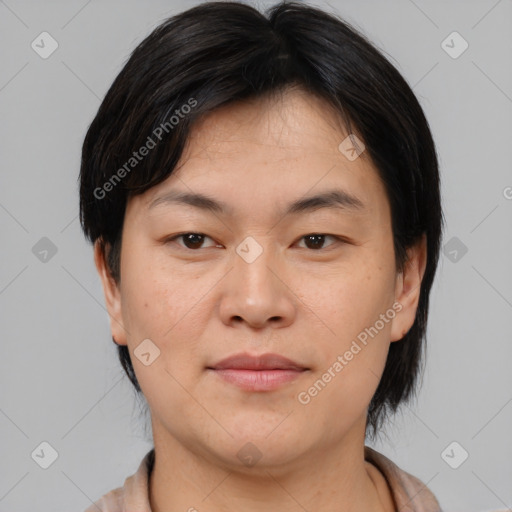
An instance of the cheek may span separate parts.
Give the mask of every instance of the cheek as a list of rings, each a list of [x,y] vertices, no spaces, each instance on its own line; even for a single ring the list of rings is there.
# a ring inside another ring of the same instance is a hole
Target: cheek
[[[307,394],[302,396],[305,400],[310,399],[310,403],[305,406],[309,417],[318,418],[332,435],[336,435],[340,428],[349,428],[354,419],[366,414],[366,410],[377,387],[385,365],[390,342],[391,314],[386,318],[389,322],[380,321],[380,315],[386,313],[392,304],[393,279],[392,266],[386,267],[374,261],[372,264],[355,266],[342,274],[328,276],[326,281],[328,288],[323,292],[318,288],[310,296],[313,311],[322,319],[315,337],[316,351],[323,364],[317,370],[302,391]],[[326,411],[330,411],[328,419],[325,417]]]
[[[385,266],[374,261],[371,265],[361,266],[344,276],[329,292],[329,296],[338,307],[329,306],[327,299],[319,306],[318,311],[323,313],[329,326],[335,334],[324,338],[326,342],[323,346],[325,366],[316,377],[317,387],[323,390],[318,393],[319,399],[314,407],[327,407],[347,411],[347,419],[363,414],[376,390],[384,368],[389,348],[391,323],[394,313],[392,308],[394,275],[392,265]],[[328,383],[323,388],[325,379]]]
[[[193,383],[198,379],[201,372],[204,355],[200,350],[199,340],[203,338],[204,322],[199,319],[206,316],[205,302],[200,301],[206,291],[199,280],[194,280],[179,272],[172,272],[156,264],[138,265],[138,261],[150,261],[135,253],[125,259],[126,270],[122,284],[123,318],[128,331],[128,345],[132,355],[143,340],[150,339],[158,349],[158,356],[148,367],[136,358],[132,357],[133,367],[142,390],[152,409],[165,411],[171,401],[177,408],[187,403],[187,394],[183,392],[182,385],[189,389],[193,389]]]
[[[162,372],[166,370],[170,373],[181,383],[190,389],[201,376],[204,366],[208,361],[209,350],[204,341],[212,340],[212,331],[207,329],[212,323],[219,324],[219,320],[215,318],[215,308],[219,298],[216,293],[222,285],[221,272],[207,272],[204,267],[193,264],[173,264],[163,251],[153,249],[140,253],[133,251],[127,255],[125,261],[127,278],[122,289],[123,301],[123,314],[129,330],[128,342],[132,352],[143,339],[150,338],[160,350],[158,365]],[[140,365],[135,371],[141,373],[141,381],[146,377],[145,367]],[[147,384],[152,387],[163,384],[148,380]],[[173,381],[166,384],[173,386]]]
[[[366,264],[360,259],[357,264],[333,271],[311,276],[297,285],[297,295],[307,307],[303,308],[305,314],[317,328],[318,344],[326,355],[332,356],[334,352],[347,349],[352,341],[366,328],[373,326],[381,314],[386,312],[393,302],[393,294],[394,276],[392,266],[382,264],[375,260],[366,259]],[[380,330],[387,332],[390,327],[389,322],[383,327],[379,324]]]
[[[318,367],[305,387],[301,389],[301,404],[310,401],[307,405],[300,405],[312,422],[318,422],[318,427],[324,430],[326,436],[335,439],[339,432],[348,430],[356,419],[366,415],[367,408],[377,388],[385,366],[390,340],[391,316],[387,317],[388,322],[381,321],[379,316],[389,310],[388,304],[375,288],[362,288],[358,280],[351,281],[346,280],[347,287],[332,288],[332,292],[339,296],[338,307],[329,307],[327,302],[319,304],[317,308],[318,313],[329,327],[325,334],[315,338],[322,366]],[[347,292],[351,285],[360,288],[352,293]]]
[[[122,278],[121,289],[123,304],[123,316],[131,328],[131,333],[161,339],[172,331],[180,322],[201,298],[200,280],[189,278],[183,268],[172,268],[163,257],[163,251],[157,248],[148,247],[144,248],[143,244],[132,244],[126,243],[126,251],[122,257]]]

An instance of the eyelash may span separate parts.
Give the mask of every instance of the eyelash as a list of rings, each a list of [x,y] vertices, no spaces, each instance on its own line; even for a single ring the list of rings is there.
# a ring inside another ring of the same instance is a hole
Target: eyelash
[[[317,236],[328,237],[333,238],[336,242],[326,247],[328,248],[313,249],[309,249],[310,251],[315,252],[319,252],[323,250],[327,250],[330,246],[331,247],[337,243],[349,243],[344,239],[335,235],[320,233],[311,233],[298,238],[301,240],[308,237]],[[185,232],[173,236],[166,239],[164,241],[166,244],[174,241],[187,235],[198,235],[213,240],[209,236],[202,233],[194,232]],[[197,251],[204,248],[195,249],[191,249],[187,247],[179,245],[180,248],[189,251]],[[306,246],[302,248],[308,249]]]

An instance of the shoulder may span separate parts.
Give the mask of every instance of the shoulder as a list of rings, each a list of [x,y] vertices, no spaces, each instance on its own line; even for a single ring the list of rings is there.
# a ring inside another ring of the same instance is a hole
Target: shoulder
[[[104,495],[83,512],[125,512],[125,510],[137,510],[141,512],[150,512],[148,492],[149,475],[151,471],[154,460],[154,448],[147,453],[141,462],[136,472],[132,475],[126,478],[123,486],[112,490]]]
[[[123,512],[124,493],[124,489],[120,487],[110,491],[104,495],[98,500],[94,502],[91,506],[87,508],[84,512]]]
[[[399,510],[403,512],[442,512],[439,502],[431,491],[420,479],[398,467],[395,463],[385,456],[372,448],[365,446],[365,459],[377,467],[381,472],[387,481],[391,492]]]

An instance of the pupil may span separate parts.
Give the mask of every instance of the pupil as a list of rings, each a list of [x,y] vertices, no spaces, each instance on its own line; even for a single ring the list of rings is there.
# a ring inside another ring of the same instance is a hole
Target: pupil
[[[202,235],[198,234],[190,233],[192,234],[188,234],[185,238],[187,244],[190,244],[194,246],[198,245],[200,246],[202,242]]]
[[[322,245],[321,240],[318,240],[323,238],[323,235],[307,235],[309,236],[305,239],[308,240],[316,239],[316,240],[313,244],[313,248],[317,249],[318,248]],[[307,245],[307,242],[306,243]],[[321,243],[318,243],[319,242]]]

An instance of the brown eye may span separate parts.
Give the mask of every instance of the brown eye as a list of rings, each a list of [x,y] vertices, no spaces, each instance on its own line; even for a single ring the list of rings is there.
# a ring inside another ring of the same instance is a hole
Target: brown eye
[[[334,239],[339,239],[336,237],[331,235],[321,234],[310,234],[305,236],[300,240],[304,240],[308,249],[317,250],[323,249],[325,240],[326,237]],[[327,246],[332,245],[331,243]]]
[[[167,240],[169,243],[178,239],[183,239],[183,244],[177,244],[188,249],[194,250],[197,249],[201,249],[205,239],[212,239],[204,234],[191,232],[189,233],[184,233],[173,237]]]

